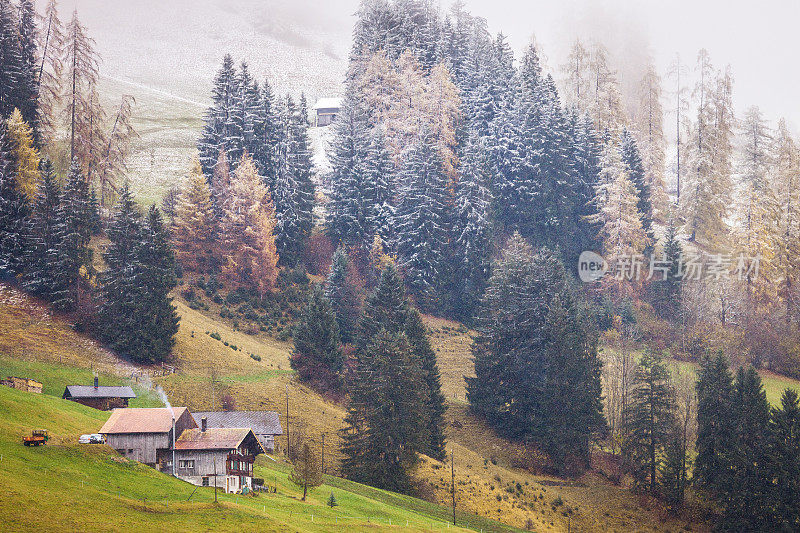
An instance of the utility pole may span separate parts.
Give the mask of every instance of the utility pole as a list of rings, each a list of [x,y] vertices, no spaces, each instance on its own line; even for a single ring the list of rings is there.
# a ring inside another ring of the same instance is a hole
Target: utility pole
[[[323,431],[322,436],[322,455],[321,466],[322,474],[326,473],[325,472],[325,462],[324,464],[325,456],[325,434]]]
[[[217,502],[217,474],[216,457],[214,460],[214,487],[215,505]]]
[[[285,388],[286,398],[286,428],[287,442],[287,446],[286,450],[288,459],[291,460],[290,455],[290,440],[289,407],[289,400],[288,383]]]
[[[451,492],[452,496],[453,518],[453,525],[456,526],[456,498],[455,493],[454,470],[454,466],[455,460],[454,449],[451,449]]]

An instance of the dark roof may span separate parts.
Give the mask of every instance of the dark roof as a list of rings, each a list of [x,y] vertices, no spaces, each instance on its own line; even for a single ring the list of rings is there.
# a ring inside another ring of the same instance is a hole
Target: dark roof
[[[254,443],[263,451],[260,444],[250,428],[207,428],[205,432],[200,429],[195,428],[185,430],[178,439],[175,444],[175,450],[232,450],[238,448],[244,440],[251,436]]]
[[[111,415],[98,433],[104,434],[149,433],[167,433],[172,429],[173,411],[168,408],[136,408],[114,409]],[[187,410],[187,407],[174,407],[174,416],[176,421],[180,419]]]
[[[256,435],[282,435],[282,428],[279,421],[279,416],[277,412],[271,411],[224,411],[220,412],[194,412],[193,416],[199,427],[204,416],[207,420],[207,424],[209,428],[251,428]]]
[[[101,386],[95,387],[93,386],[74,385],[67,386],[62,398],[135,398],[136,395],[130,386]]]

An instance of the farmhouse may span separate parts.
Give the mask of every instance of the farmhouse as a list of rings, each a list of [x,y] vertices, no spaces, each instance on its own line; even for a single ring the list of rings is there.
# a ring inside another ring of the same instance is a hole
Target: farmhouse
[[[314,112],[314,127],[321,127],[330,125],[339,113],[341,106],[341,98],[320,98],[312,109]]]
[[[237,493],[252,489],[253,465],[256,456],[264,451],[252,430],[248,428],[209,428],[204,417],[199,428],[185,430],[175,444],[175,455],[177,463],[177,477],[193,484],[201,486],[216,486],[230,493]]]
[[[282,428],[280,424],[278,413],[273,411],[224,411],[220,412],[200,412],[192,413],[198,425],[202,418],[206,418],[209,428],[251,428],[265,452],[272,453],[275,449],[275,436],[282,435]]]
[[[63,399],[74,401],[81,404],[101,410],[109,410],[117,408],[124,408],[128,406],[129,399],[137,397],[130,386],[99,386],[98,378],[94,377],[94,386],[71,385],[67,386],[62,396]]]
[[[32,379],[10,376],[0,381],[0,385],[3,385],[28,392],[41,394],[43,389],[42,383]]]
[[[174,408],[137,408],[115,409],[99,432],[105,436],[108,445],[126,457],[146,464],[163,472],[172,473],[172,450],[173,438],[178,439],[183,432],[198,427],[188,409],[184,407]]]

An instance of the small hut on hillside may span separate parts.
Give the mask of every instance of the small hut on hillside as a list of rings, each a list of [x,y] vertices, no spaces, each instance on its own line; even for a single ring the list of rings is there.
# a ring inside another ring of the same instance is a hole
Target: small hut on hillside
[[[313,107],[314,114],[313,118],[315,127],[321,127],[330,125],[334,121],[340,110],[342,99],[340,98],[320,98]]]
[[[67,386],[62,396],[63,399],[71,400],[96,409],[103,410],[108,410],[128,407],[129,400],[137,397],[130,386],[100,386],[98,378],[94,377],[94,386],[71,385]]]

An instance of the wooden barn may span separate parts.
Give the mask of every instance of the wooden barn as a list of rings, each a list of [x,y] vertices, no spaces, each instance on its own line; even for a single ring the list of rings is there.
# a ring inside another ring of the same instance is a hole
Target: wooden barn
[[[106,436],[106,443],[125,457],[148,465],[166,473],[172,473],[173,417],[174,416],[175,439],[180,438],[185,431],[198,427],[188,409],[183,406],[173,408],[137,408],[115,409],[108,420],[98,432]]]
[[[28,378],[10,376],[5,379],[0,380],[0,385],[4,385],[9,387],[28,392],[41,394],[43,389],[43,384],[35,380]]]
[[[126,408],[130,399],[137,397],[130,386],[100,386],[97,377],[95,377],[93,386],[72,385],[67,386],[62,396],[63,399],[74,401],[81,404],[101,410],[109,410],[119,408]]]
[[[258,439],[250,428],[216,428],[208,427],[205,418],[201,418],[200,428],[186,429],[177,440],[175,446],[175,456],[177,463],[177,477],[199,486],[216,486],[230,493],[238,493],[252,489],[253,467],[255,457],[263,451]]]
[[[341,105],[341,98],[320,98],[312,109],[314,113],[313,119],[315,127],[321,127],[330,125],[333,122],[340,111]]]
[[[224,411],[220,412],[193,412],[195,422],[200,423],[201,418],[206,418],[208,428],[251,428],[265,452],[271,453],[275,451],[275,437],[283,434],[278,413],[273,411]]]

